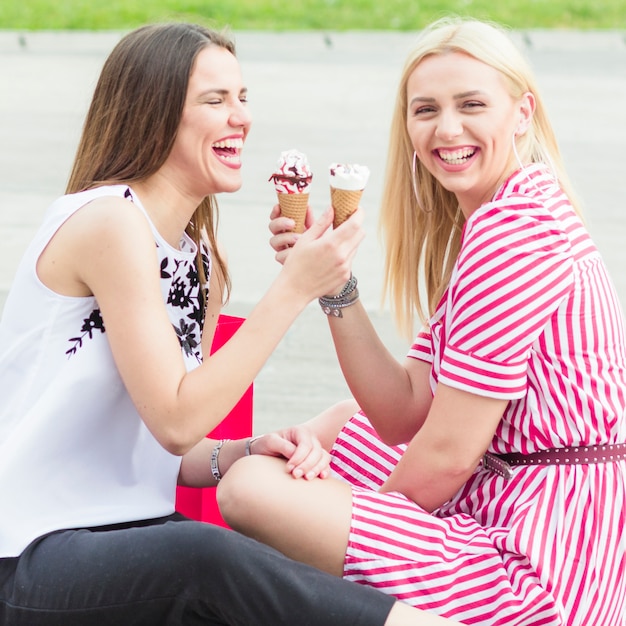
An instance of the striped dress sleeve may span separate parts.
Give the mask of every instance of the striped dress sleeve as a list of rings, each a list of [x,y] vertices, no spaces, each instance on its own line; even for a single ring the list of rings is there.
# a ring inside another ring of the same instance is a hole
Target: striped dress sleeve
[[[562,228],[540,204],[529,202],[528,197],[509,197],[503,200],[484,205],[472,215],[466,224],[460,253],[452,275],[447,296],[443,347],[438,376],[439,382],[480,395],[504,399],[520,398],[525,394],[528,357],[532,346],[573,287],[573,257],[569,241]]]
[[[408,352],[407,356],[424,361],[428,363],[432,364],[433,360],[432,347],[432,340],[429,328],[425,325],[418,334]]]

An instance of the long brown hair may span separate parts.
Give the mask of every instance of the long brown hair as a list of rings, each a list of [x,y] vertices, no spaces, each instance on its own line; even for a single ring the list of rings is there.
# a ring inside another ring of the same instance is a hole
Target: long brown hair
[[[209,45],[217,45],[235,54],[235,45],[226,35],[195,24],[169,23],[144,26],[133,31],[122,38],[105,61],[86,118],[65,193],[74,193],[102,185],[131,183],[144,180],[156,172],[163,164],[171,151],[181,119],[190,75],[199,52]],[[201,257],[201,239],[207,237],[222,282],[223,291],[227,300],[231,284],[224,259],[220,256],[216,241],[218,209],[215,196],[207,196],[197,208],[186,230],[198,246],[198,257],[196,262],[202,283],[207,281]]]
[[[465,220],[454,194],[446,190],[417,159],[414,178],[412,164],[414,151],[407,130],[407,83],[414,70],[425,57],[453,51],[463,52],[501,72],[512,96],[517,99],[527,92],[534,94],[536,106],[531,126],[525,134],[516,139],[518,153],[523,164],[541,162],[549,165],[576,210],[581,212],[565,171],[556,139],[529,65],[503,29],[495,24],[465,18],[443,18],[424,30],[406,61],[400,79],[392,121],[386,174],[380,218],[380,224],[386,251],[384,293],[389,294],[397,325],[411,339],[415,314],[424,323],[432,315],[449,281],[460,247],[462,230]]]

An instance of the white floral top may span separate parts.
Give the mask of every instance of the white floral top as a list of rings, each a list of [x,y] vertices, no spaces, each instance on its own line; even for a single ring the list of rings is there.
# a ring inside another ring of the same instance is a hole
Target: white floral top
[[[93,526],[163,516],[173,512],[180,459],[163,449],[146,427],[132,403],[113,360],[98,304],[94,297],[68,297],[57,294],[41,283],[35,271],[38,258],[59,227],[76,211],[94,198],[109,195],[125,197],[144,209],[128,185],[107,186],[59,198],[48,208],[41,226],[21,261],[0,322],[0,490],[3,502],[0,520],[0,557],[18,555],[35,537],[60,528]],[[178,250],[168,245],[151,224],[160,262],[162,296],[180,345],[188,371],[202,362],[201,338],[204,316],[198,274],[195,264],[197,246],[184,234]],[[207,248],[203,253],[205,276],[210,277],[211,264]]]

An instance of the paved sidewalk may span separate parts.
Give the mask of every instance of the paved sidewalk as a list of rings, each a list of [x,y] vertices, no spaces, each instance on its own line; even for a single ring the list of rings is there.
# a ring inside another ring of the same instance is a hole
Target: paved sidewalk
[[[308,153],[315,176],[310,202],[320,212],[329,202],[325,173],[328,162],[345,160],[369,165],[373,173],[362,202],[367,214],[367,235],[353,267],[362,297],[387,345],[399,359],[405,354],[406,342],[397,336],[388,309],[379,309],[382,269],[382,254],[376,232],[390,116],[398,74],[415,35],[411,33],[245,33],[235,33],[255,122],[245,150],[244,187],[236,195],[221,198],[221,238],[229,253],[234,289],[228,313],[246,316],[279,271],[268,244],[267,216],[275,198],[268,177],[281,150],[294,147]],[[0,306],[11,282],[15,266],[49,202],[62,193],[84,116],[102,62],[120,37],[119,33],[20,33],[0,31]],[[624,32],[597,33],[531,31],[514,33],[534,66],[572,178],[585,205],[588,225],[613,274],[622,302],[626,305],[626,134],[626,41]],[[302,420],[349,394],[336,363],[324,317],[313,303],[296,322],[255,382],[255,430],[259,432]]]

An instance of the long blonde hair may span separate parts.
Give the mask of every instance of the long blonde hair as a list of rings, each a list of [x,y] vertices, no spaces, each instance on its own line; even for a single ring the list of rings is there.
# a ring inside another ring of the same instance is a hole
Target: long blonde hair
[[[455,17],[439,19],[422,32],[415,47],[406,60],[400,79],[391,126],[388,158],[380,218],[380,224],[385,250],[384,296],[389,296],[397,325],[408,338],[412,336],[416,313],[423,324],[432,315],[448,284],[460,247],[462,229],[465,221],[454,194],[444,189],[418,160],[415,164],[415,178],[412,172],[414,152],[407,130],[407,83],[412,72],[425,57],[450,52],[462,52],[498,70],[504,77],[511,96],[517,99],[528,91],[535,96],[536,107],[530,128],[516,140],[517,151],[523,164],[541,162],[549,165],[576,210],[580,210],[565,172],[558,145],[530,67],[502,27],[483,21]]]
[[[106,60],[95,89],[65,193],[72,193],[107,184],[131,183],[147,179],[162,166],[171,151],[180,123],[190,75],[199,52],[210,45],[220,46],[235,54],[234,43],[225,35],[195,24],[167,23],[140,27],[123,37]],[[221,280],[226,301],[230,290],[230,280],[225,262],[219,254],[216,238],[218,211],[216,199],[208,195],[199,206],[185,231],[198,245],[197,266],[201,282],[206,282],[201,242],[206,236]]]

